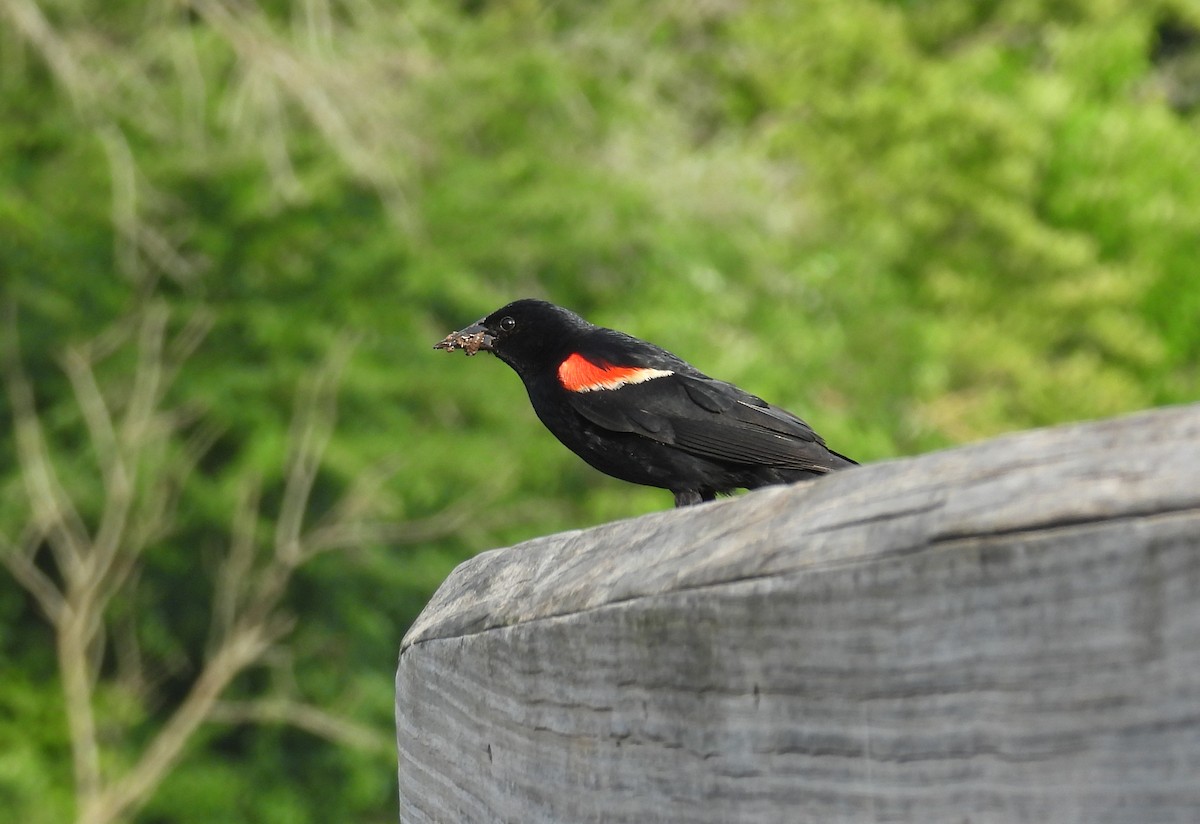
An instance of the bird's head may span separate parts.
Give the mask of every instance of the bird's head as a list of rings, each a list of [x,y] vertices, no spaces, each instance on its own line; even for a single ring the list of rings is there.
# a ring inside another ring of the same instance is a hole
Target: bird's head
[[[476,322],[448,335],[433,347],[447,351],[464,350],[469,357],[480,351],[489,351],[508,364],[522,376],[560,362],[570,350],[574,341],[592,327],[578,315],[554,304],[534,299],[520,299],[500,308]]]

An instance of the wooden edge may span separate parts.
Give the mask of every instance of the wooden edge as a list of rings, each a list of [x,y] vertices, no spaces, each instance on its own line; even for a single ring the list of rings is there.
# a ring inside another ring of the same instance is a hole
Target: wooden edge
[[[428,640],[462,636],[662,593],[794,572],[806,567],[853,563],[983,536],[1200,508],[1200,403],[1150,411],[1115,419],[1036,430],[930,454],[853,468],[813,482],[761,490],[741,497],[543,537],[508,548],[487,551],[459,565],[443,583],[402,641],[401,652]]]

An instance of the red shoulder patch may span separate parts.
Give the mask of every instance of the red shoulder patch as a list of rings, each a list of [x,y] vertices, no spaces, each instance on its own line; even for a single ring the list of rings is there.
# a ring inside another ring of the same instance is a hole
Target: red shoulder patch
[[[604,361],[593,361],[578,353],[572,353],[559,366],[557,372],[560,383],[568,390],[576,392],[585,392],[618,388],[623,385],[639,383],[656,378],[674,374],[670,371],[640,367],[617,366]]]

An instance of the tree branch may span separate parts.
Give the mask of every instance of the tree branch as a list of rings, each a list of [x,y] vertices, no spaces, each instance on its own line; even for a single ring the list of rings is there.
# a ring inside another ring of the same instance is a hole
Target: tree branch
[[[6,307],[4,324],[6,331],[0,351],[13,416],[17,453],[28,498],[38,529],[45,534],[59,567],[70,587],[73,581],[81,580],[89,540],[87,530],[59,481],[47,450],[41,425],[37,415],[32,388],[20,364],[16,306],[10,303]]]
[[[218,570],[216,585],[214,590],[209,642],[210,649],[222,644],[232,631],[250,584],[257,543],[256,529],[258,524],[261,489],[261,482],[255,477],[246,480],[240,493],[231,526],[231,536],[229,552]]]
[[[213,708],[211,718],[214,722],[234,724],[256,723],[261,724],[287,724],[333,742],[360,750],[392,754],[395,744],[391,736],[381,734],[371,727],[355,723],[327,712],[317,706],[282,698],[257,701],[218,702]]]
[[[72,750],[77,802],[83,810],[95,802],[101,791],[100,753],[92,701],[93,697],[92,669],[89,655],[94,632],[92,628],[94,616],[77,611],[68,598],[64,619],[57,626],[56,648]]]
[[[208,661],[181,704],[150,743],[136,763],[124,776],[82,808],[78,824],[108,824],[140,807],[179,760],[188,741],[203,722],[210,716],[216,700],[234,678],[250,663],[258,658],[284,628],[259,626],[235,631]]]
[[[109,604],[129,588],[151,538],[171,523],[179,490],[220,430],[162,406],[182,360],[194,349],[207,323],[203,320],[188,325],[173,341],[167,333],[167,314],[163,304],[153,304],[132,323],[66,352],[62,359],[95,456],[101,492],[99,527],[89,535],[56,471],[31,386],[19,362],[15,308],[8,306],[8,329],[0,344],[30,515],[18,545],[0,535],[0,561],[39,604],[56,630],[56,647],[73,760],[79,824],[114,824],[139,809],[180,759],[201,723],[217,718],[292,724],[329,740],[368,750],[390,749],[390,741],[371,730],[296,700],[281,698],[217,705],[222,695],[237,676],[265,658],[272,646],[292,629],[280,606],[297,569],[319,551],[387,530],[385,523],[363,522],[383,475],[357,485],[311,530],[305,524],[314,488],[335,423],[337,386],[351,349],[349,340],[338,346],[310,383],[298,392],[289,438],[280,511],[270,541],[261,539],[260,479],[245,478],[230,527],[229,546],[215,583],[206,660],[183,698],[129,767],[105,776],[93,701],[108,636]],[[132,344],[138,361],[126,397],[104,392],[98,360]],[[118,679],[142,689],[144,669],[134,626],[117,626]],[[48,544],[61,584],[34,563],[41,546]]]
[[[275,555],[286,564],[294,566],[303,561],[302,538],[305,510],[326,448],[331,438],[336,415],[336,387],[349,357],[351,345],[344,341],[330,356],[307,389],[301,392],[296,402],[290,436],[287,479],[275,536]]]
[[[57,627],[63,619],[65,604],[62,595],[57,586],[47,575],[37,568],[34,562],[38,546],[44,538],[43,533],[31,525],[25,529],[19,545],[15,545],[4,535],[0,532],[0,560],[22,587],[32,595],[52,625]]]

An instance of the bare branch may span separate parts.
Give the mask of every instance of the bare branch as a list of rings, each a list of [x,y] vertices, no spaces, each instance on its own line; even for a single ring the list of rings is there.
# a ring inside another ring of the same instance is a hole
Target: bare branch
[[[62,359],[62,365],[71,383],[75,397],[87,426],[92,445],[96,452],[101,475],[104,479],[106,496],[112,496],[119,486],[128,485],[110,410],[96,381],[94,371],[84,351],[78,348],[69,348]]]
[[[303,561],[302,535],[305,511],[324,452],[331,437],[336,415],[336,391],[338,381],[350,354],[350,342],[345,342],[333,352],[308,389],[298,397],[291,427],[287,477],[275,538],[275,552],[285,564],[295,565]]]
[[[61,593],[56,585],[47,575],[37,568],[34,562],[38,546],[44,538],[44,534],[31,524],[26,528],[18,545],[14,545],[6,536],[0,533],[0,560],[18,582],[22,586],[32,595],[52,625],[57,626],[61,623],[65,604]]]
[[[114,256],[119,270],[136,283],[144,277],[137,240],[139,225],[137,176],[133,156],[127,141],[119,128],[112,124],[104,124],[97,131],[108,160],[111,180],[112,220],[114,227]]]
[[[124,693],[138,699],[143,698],[149,686],[149,681],[137,629],[134,609],[119,610],[114,616],[112,626],[113,648],[116,660],[116,680]],[[136,600],[138,577],[135,570],[132,580],[126,585],[127,597],[132,605]]]
[[[147,260],[178,283],[189,283],[197,273],[197,265],[182,254],[165,234],[142,218],[139,200],[139,179],[137,165],[124,132],[115,122],[104,120],[94,129],[104,149],[109,166],[112,183],[112,216],[115,232],[115,257],[121,271],[147,293],[153,290],[156,280],[155,272],[146,272],[142,260]]]
[[[306,542],[306,549],[313,555],[320,553],[378,544],[408,545],[430,541],[452,534],[479,514],[472,506],[457,505],[428,518],[397,523],[382,521],[364,521],[330,524],[312,533]]]
[[[93,79],[77,60],[71,49],[62,39],[33,0],[5,0],[0,6],[0,12],[11,20],[15,29],[39,54],[86,124],[98,137],[106,153],[112,184],[112,219],[115,230],[116,260],[124,273],[148,289],[154,283],[141,268],[141,254],[145,256],[163,271],[179,282],[186,282],[195,276],[197,267],[181,255],[167,237],[141,219],[139,212],[137,171],[131,150],[121,128],[103,113]]]
[[[120,435],[123,445],[127,448],[136,447],[145,436],[162,396],[163,387],[164,345],[168,312],[164,304],[156,303],[144,311],[141,321],[138,338],[138,361],[134,377],[134,383],[122,425]]]
[[[76,61],[70,49],[60,40],[37,4],[31,0],[7,0],[0,4],[0,12],[6,13],[16,28],[26,40],[33,44],[59,82],[67,92],[77,110],[90,107],[93,97],[92,90],[86,81],[86,75]]]
[[[256,532],[259,515],[261,484],[257,478],[251,478],[243,483],[233,518],[229,553],[219,570],[213,597],[213,609],[209,641],[210,649],[219,645],[231,634],[250,583],[257,543]]]
[[[169,53],[180,81],[180,89],[183,105],[182,110],[184,131],[194,149],[203,150],[206,136],[206,113],[207,87],[196,41],[198,36],[192,27],[188,27],[187,33],[176,41],[176,46]]]
[[[315,553],[326,549],[320,536],[327,529],[358,522],[375,507],[387,481],[396,476],[406,459],[401,456],[391,456],[383,459],[356,474],[350,487],[318,521],[306,538],[306,550]]]
[[[87,530],[59,481],[47,449],[41,425],[37,415],[32,389],[21,365],[17,332],[17,315],[15,305],[8,304],[4,325],[6,332],[0,350],[14,422],[17,450],[27,494],[38,528],[45,534],[58,565],[70,587],[81,579],[89,540]]]
[[[525,505],[497,510],[487,506],[488,500],[462,500],[428,517],[397,522],[386,520],[364,520],[363,516],[368,512],[373,498],[398,462],[394,461],[362,474],[348,493],[305,539],[305,551],[309,556],[374,544],[408,545],[432,541],[456,533],[468,524],[485,529],[525,519],[530,512],[537,513],[543,502],[531,501]],[[506,479],[500,477],[491,494],[495,496],[507,487]],[[491,513],[481,517],[480,511]]]
[[[222,701],[213,706],[211,721],[232,724],[256,723],[261,724],[287,724],[333,742],[360,750],[392,754],[395,744],[390,735],[381,734],[374,728],[356,723],[332,714],[314,705],[281,698],[256,701]]]
[[[64,368],[70,378],[76,399],[85,419],[105,489],[105,502],[96,535],[90,548],[90,557],[94,567],[89,574],[88,589],[98,624],[109,599],[119,586],[123,576],[132,565],[136,552],[132,547],[126,547],[127,558],[122,562],[116,557],[125,538],[136,491],[134,487],[136,480],[131,474],[137,469],[129,465],[115,430],[111,413],[96,380],[92,364],[87,361],[82,350],[70,349],[63,358]]]
[[[92,627],[94,615],[79,612],[68,596],[67,607],[64,611],[64,618],[57,627],[57,653],[72,751],[77,802],[84,810],[97,799],[101,792],[100,751],[92,702],[93,694],[92,670],[89,655],[90,643],[94,633]]]
[[[129,768],[108,778],[101,772],[102,751],[93,702],[108,635],[107,606],[136,579],[142,554],[154,536],[171,523],[180,488],[221,430],[161,406],[172,379],[208,328],[208,316],[198,316],[173,340],[169,340],[165,306],[156,304],[142,314],[135,344],[138,361],[127,398],[118,404],[102,387],[97,359],[131,343],[127,327],[65,353],[62,361],[81,411],[103,483],[103,501],[96,535],[90,537],[55,471],[30,384],[21,368],[12,307],[2,353],[31,516],[18,546],[0,535],[0,559],[22,586],[31,592],[56,629],[57,652],[72,752],[80,824],[113,824],[140,808],[179,759],[199,726],[212,718],[291,724],[329,740],[377,752],[391,748],[389,738],[302,702],[284,698],[218,705],[221,695],[242,671],[265,660],[274,644],[293,628],[279,607],[297,568],[320,550],[390,534],[386,523],[364,521],[388,471],[383,467],[364,475],[314,529],[306,531],[305,517],[336,417],[337,385],[352,346],[344,341],[297,397],[286,459],[284,489],[274,534],[260,563],[260,479],[245,480],[231,525],[229,550],[217,577],[207,658],[186,695]],[[145,689],[145,669],[132,623],[114,625],[119,680],[133,691]],[[34,559],[43,544],[48,544],[63,585],[39,569]]]
[[[126,322],[124,323],[115,323],[100,332],[96,336],[73,347],[87,363],[98,363],[111,356],[132,340],[136,331],[136,325]]]
[[[140,807],[178,761],[186,744],[198,728],[211,714],[213,705],[232,680],[267,649],[284,627],[259,626],[255,628],[235,630],[207,662],[183,701],[152,740],[134,766],[120,779],[84,808],[79,818],[81,824],[104,824],[114,821]]]
[[[169,344],[164,361],[164,385],[169,386],[173,384],[181,367],[199,347],[211,329],[214,321],[212,312],[204,309],[197,309],[188,318],[183,327]]]
[[[132,546],[145,547],[168,530],[182,491],[198,463],[218,439],[223,430],[221,426],[211,421],[202,421],[187,434],[179,453],[158,470],[159,474],[157,482],[147,486],[135,523],[131,524],[129,541]],[[174,433],[179,433],[198,412],[184,413],[176,410],[163,415],[169,419],[169,428]]]
[[[102,474],[110,481],[100,522],[91,550],[95,568],[90,581],[90,593],[98,620],[134,563],[142,547],[129,545],[129,520],[135,504],[141,460],[153,446],[148,439],[161,395],[162,357],[166,323],[166,309],[160,303],[146,310],[141,320],[138,342],[138,362],[131,391],[122,421],[111,449],[98,451]],[[89,378],[81,379],[84,385],[95,381],[88,366]],[[81,405],[87,402],[90,392],[78,398]]]
[[[311,122],[353,172],[364,180],[371,181],[383,192],[399,193],[394,166],[388,163],[383,155],[364,143],[355,127],[351,123],[345,102],[339,99],[323,74],[330,73],[330,66],[322,63],[310,64],[299,59],[295,50],[279,43],[262,14],[248,6],[231,4],[220,0],[188,0],[187,4],[233,47],[249,76],[263,75],[283,89],[308,117]],[[286,151],[281,135],[275,142],[275,152]]]

